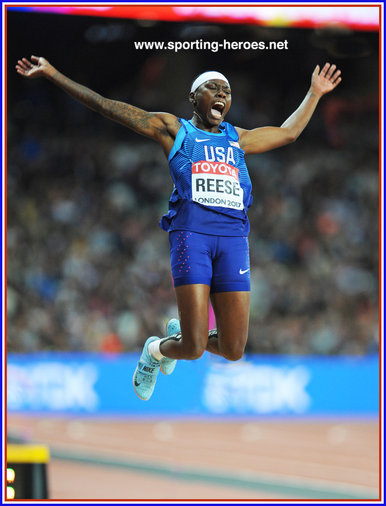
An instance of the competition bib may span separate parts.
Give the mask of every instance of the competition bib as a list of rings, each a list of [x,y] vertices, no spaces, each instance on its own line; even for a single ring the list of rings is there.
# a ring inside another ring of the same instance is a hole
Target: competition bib
[[[208,161],[200,161],[192,164],[192,200],[200,204],[209,206],[222,207],[240,210],[244,210],[243,197],[243,190],[240,185],[239,180],[239,169],[224,162]]]

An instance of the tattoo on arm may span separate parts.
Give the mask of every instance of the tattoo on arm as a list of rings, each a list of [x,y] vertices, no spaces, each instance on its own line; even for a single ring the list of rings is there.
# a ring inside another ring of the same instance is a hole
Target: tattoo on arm
[[[151,123],[151,119],[155,118],[155,114],[143,110],[132,105],[117,101],[102,98],[101,108],[100,112],[107,118],[117,121],[126,126],[138,132],[146,135],[151,133],[152,126]],[[163,126],[165,132],[167,127]],[[159,126],[156,130],[160,130]]]
[[[156,114],[148,112],[134,106],[119,101],[108,99],[88,88],[70,79],[58,71],[52,76],[51,80],[75,99],[96,112],[129,128],[141,134],[151,137],[167,134],[167,128],[161,121],[157,121]]]

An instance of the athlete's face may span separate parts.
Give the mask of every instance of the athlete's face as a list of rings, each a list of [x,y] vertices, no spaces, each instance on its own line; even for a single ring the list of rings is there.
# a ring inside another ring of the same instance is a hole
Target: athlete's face
[[[190,99],[194,106],[196,112],[204,123],[208,123],[213,126],[218,125],[223,121],[231,105],[231,89],[225,81],[218,79],[207,81],[200,86],[195,92],[190,94]]]

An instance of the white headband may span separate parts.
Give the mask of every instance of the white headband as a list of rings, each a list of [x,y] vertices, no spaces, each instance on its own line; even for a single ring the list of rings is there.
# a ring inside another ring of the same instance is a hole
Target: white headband
[[[230,86],[229,82],[225,76],[219,72],[215,71],[207,71],[209,72],[205,72],[197,77],[193,83],[191,88],[191,92],[195,92],[200,85],[209,80],[215,79],[219,79],[224,81],[226,82],[228,86]]]

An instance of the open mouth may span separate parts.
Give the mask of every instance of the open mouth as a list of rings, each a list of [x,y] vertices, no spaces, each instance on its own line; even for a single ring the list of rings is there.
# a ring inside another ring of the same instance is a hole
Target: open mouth
[[[218,101],[213,104],[211,110],[211,115],[212,113],[213,117],[218,118],[218,119],[222,117],[222,114],[225,107],[225,104],[222,102]]]

